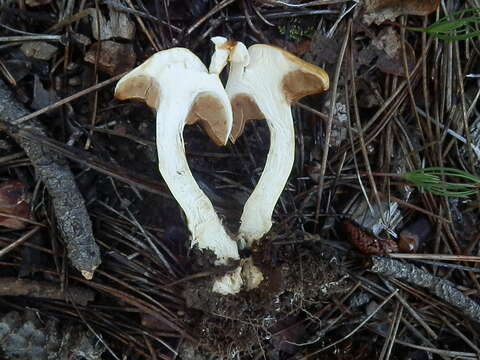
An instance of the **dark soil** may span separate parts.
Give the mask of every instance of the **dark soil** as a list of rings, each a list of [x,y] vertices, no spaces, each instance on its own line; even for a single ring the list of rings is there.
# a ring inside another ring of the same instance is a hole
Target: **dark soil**
[[[276,344],[280,336],[282,340],[277,346],[284,347],[283,341],[295,341],[307,335],[308,331],[304,326],[305,319],[314,318],[324,307],[330,296],[341,296],[351,288],[351,282],[346,274],[342,273],[338,265],[338,258],[336,254],[321,247],[299,246],[293,250],[291,245],[283,246],[275,246],[270,244],[261,249],[255,249],[254,256],[255,264],[262,269],[265,279],[257,289],[236,295],[222,296],[211,292],[213,279],[192,282],[187,285],[183,293],[189,310],[186,315],[186,324],[192,329],[192,333],[202,334],[200,345],[216,355],[229,358],[244,352],[251,353],[260,343],[269,342]],[[280,324],[290,323],[293,328],[299,328],[291,334],[282,334],[285,330]]]

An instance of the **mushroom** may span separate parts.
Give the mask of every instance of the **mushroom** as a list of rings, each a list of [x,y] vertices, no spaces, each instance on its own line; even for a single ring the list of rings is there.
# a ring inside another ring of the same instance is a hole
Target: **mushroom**
[[[208,197],[202,192],[192,175],[186,159],[183,136],[183,129],[186,124],[200,123],[214,142],[218,145],[225,145],[232,127],[232,116],[230,103],[223,86],[217,74],[210,74],[198,57],[185,48],[172,48],[157,53],[122,78],[118,83],[115,90],[115,97],[120,100],[131,99],[143,101],[150,107],[156,109],[156,135],[159,169],[172,194],[185,213],[192,240],[192,246],[197,245],[199,249],[212,251],[217,259],[217,264],[227,264],[230,259],[239,259],[238,246],[226,232]]]
[[[326,91],[329,86],[329,78],[325,71],[277,47],[261,44],[251,46],[248,50],[242,42],[230,45],[230,70],[226,90],[232,104],[233,118],[233,127],[230,137],[233,142],[242,134],[246,122],[250,120],[266,119],[270,132],[270,148],[264,169],[257,185],[244,206],[239,233],[240,246],[249,248],[269,231],[272,225],[272,213],[279,197],[285,186],[294,163],[295,145],[295,138],[291,108],[293,102],[305,96]],[[222,42],[217,38],[215,42],[217,51],[222,50],[229,43],[224,37]]]

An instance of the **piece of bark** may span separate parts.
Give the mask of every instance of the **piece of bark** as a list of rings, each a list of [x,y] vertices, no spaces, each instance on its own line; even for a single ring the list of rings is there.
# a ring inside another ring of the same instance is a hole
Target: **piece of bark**
[[[0,314],[0,351],[2,360],[43,360],[47,359],[64,360],[80,359],[101,360],[106,349],[102,341],[99,341],[96,335],[83,326],[68,321],[64,318],[60,320],[39,311],[26,310],[22,313],[14,311],[4,314]]]
[[[433,294],[459,310],[461,312],[477,322],[480,322],[480,305],[459,291],[452,282],[437,277],[424,270],[421,269],[412,264],[407,263],[403,263],[399,261],[385,257],[371,256],[371,262],[370,271],[385,276],[403,280],[411,284],[419,286],[427,289]]]
[[[70,285],[63,291],[59,285],[45,281],[37,281],[25,279],[20,279],[8,277],[4,278],[0,278],[0,296],[24,296],[57,300],[64,300],[68,302],[73,301],[81,306],[85,306],[95,298],[95,294],[92,290]]]
[[[108,21],[101,12],[91,8],[91,27],[93,36],[95,40],[106,40],[114,38],[120,38],[128,40],[132,40],[135,35],[135,23],[131,20],[129,15],[121,12],[109,7]],[[98,24],[98,19],[100,20]],[[100,33],[97,31],[100,30]]]
[[[79,270],[86,279],[91,279],[95,270],[101,262],[99,248],[94,239],[91,222],[83,198],[78,189],[73,175],[65,159],[45,146],[19,136],[18,131],[23,130],[46,137],[46,131],[40,122],[34,119],[24,122],[17,126],[12,125],[13,121],[28,114],[28,110],[16,100],[4,82],[0,79],[0,122],[8,132],[24,150],[34,167],[38,178],[42,180],[46,187],[51,198],[57,221],[58,227],[67,247],[68,256],[75,268]]]

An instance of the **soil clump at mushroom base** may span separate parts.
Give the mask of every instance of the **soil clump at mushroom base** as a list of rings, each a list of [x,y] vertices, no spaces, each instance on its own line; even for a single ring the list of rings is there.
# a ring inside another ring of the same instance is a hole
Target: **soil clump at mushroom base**
[[[187,302],[186,325],[191,328],[192,333],[199,334],[199,345],[210,352],[220,356],[251,350],[262,342],[275,341],[275,333],[283,328],[278,326],[285,321],[296,319],[300,321],[307,317],[312,316],[323,308],[327,299],[332,296],[346,293],[351,288],[352,283],[346,274],[342,272],[337,262],[338,258],[333,250],[321,248],[317,245],[277,246],[266,240],[261,248],[254,248],[252,252],[255,265],[261,268],[265,278],[258,288],[250,291],[243,291],[239,294],[224,296],[212,292],[213,277],[194,280],[185,284],[183,294]]]

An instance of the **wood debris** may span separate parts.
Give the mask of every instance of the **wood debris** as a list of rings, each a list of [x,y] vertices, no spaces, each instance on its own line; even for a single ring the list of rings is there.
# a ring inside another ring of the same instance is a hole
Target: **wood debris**
[[[433,294],[458,309],[461,313],[466,315],[480,324],[480,304],[466,296],[451,282],[435,276],[428,272],[410,263],[403,263],[397,260],[384,257],[374,256],[371,259],[371,265],[369,270],[375,273],[388,277],[403,280],[411,284],[419,286],[427,289]]]
[[[106,18],[101,12],[91,9],[90,15],[92,20],[91,25],[92,33],[95,40],[106,40],[114,38],[120,38],[128,40],[132,40],[134,37],[136,27],[127,14],[118,11],[112,8],[109,8],[108,21]]]
[[[33,141],[24,138],[18,135],[18,130],[24,130],[46,136],[46,132],[41,123],[34,119],[16,126],[13,125],[13,121],[29,113],[25,107],[16,101],[13,95],[2,80],[0,80],[0,123],[25,151],[35,168],[37,177],[43,181],[49,193],[55,212],[58,227],[66,244],[68,255],[74,267],[78,269],[86,279],[91,279],[95,270],[100,263],[100,252],[93,235],[92,226],[83,198],[78,189],[73,175],[64,158],[45,147]]]

